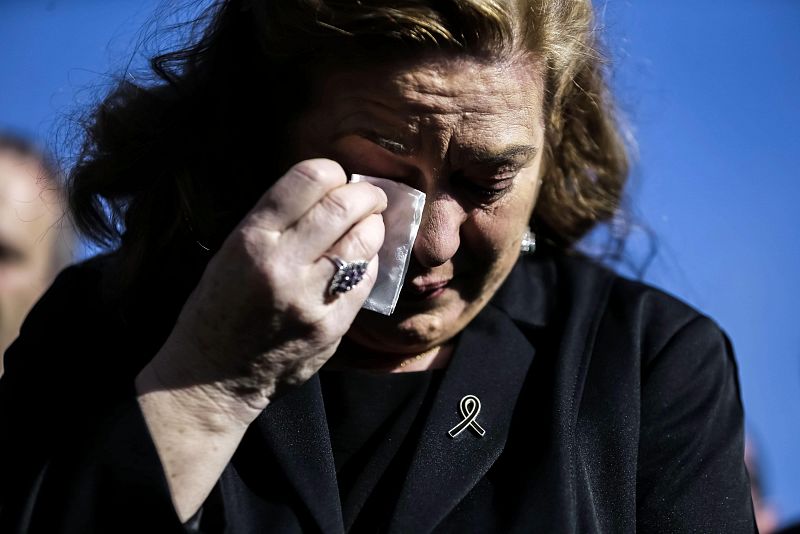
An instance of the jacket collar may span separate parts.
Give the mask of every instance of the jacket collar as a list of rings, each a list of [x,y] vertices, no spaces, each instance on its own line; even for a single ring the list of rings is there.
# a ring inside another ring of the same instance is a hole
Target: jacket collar
[[[503,311],[514,321],[532,327],[543,328],[550,322],[555,312],[556,302],[557,270],[553,253],[548,252],[532,256],[522,257],[518,260],[505,281],[491,300],[491,304]]]

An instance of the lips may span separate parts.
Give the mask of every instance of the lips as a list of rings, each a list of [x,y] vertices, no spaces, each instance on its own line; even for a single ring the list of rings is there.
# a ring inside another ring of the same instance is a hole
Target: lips
[[[447,287],[450,283],[452,279],[444,280],[422,280],[412,281],[404,286],[402,293],[402,298],[416,301],[432,299],[440,295]]]
[[[444,287],[449,284],[450,280],[442,280],[437,282],[417,283],[411,282],[410,286],[415,292],[422,293],[427,292],[438,289]]]

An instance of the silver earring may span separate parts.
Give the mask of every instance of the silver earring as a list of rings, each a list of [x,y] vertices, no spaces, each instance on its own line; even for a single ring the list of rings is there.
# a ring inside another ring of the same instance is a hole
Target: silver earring
[[[520,245],[520,250],[521,254],[525,255],[529,255],[534,253],[536,248],[536,238],[535,233],[531,231],[530,227],[526,227],[526,229],[523,235]]]

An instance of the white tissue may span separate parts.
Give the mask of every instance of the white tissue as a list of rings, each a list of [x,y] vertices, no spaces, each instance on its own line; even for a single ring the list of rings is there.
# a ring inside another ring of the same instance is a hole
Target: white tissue
[[[389,179],[353,174],[350,183],[364,181],[379,187],[385,192],[388,199],[388,208],[382,213],[385,227],[385,236],[383,244],[378,254],[379,260],[379,268],[377,280],[363,307],[385,315],[391,315],[395,309],[410,261],[414,243],[421,221],[425,199],[425,194],[404,184]]]

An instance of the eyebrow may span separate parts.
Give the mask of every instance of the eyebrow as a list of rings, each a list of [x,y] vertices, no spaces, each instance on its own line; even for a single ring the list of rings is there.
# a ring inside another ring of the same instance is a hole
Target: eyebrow
[[[486,150],[472,150],[467,159],[471,165],[499,166],[512,164],[527,163],[538,153],[538,147],[531,145],[523,145],[513,144],[497,152]],[[374,143],[384,149],[398,156],[406,156],[413,155],[416,151],[415,147],[404,143],[370,128],[353,128],[336,134],[335,137],[351,134],[356,134]]]
[[[390,152],[399,156],[409,156],[415,152],[414,147],[375,131],[367,128],[356,128],[348,133],[354,133],[374,143],[380,147]]]
[[[498,152],[486,151],[479,151],[471,153],[468,159],[472,164],[497,166],[517,162],[523,157],[526,163],[535,156],[539,148],[531,145],[511,145]]]
[[[363,136],[384,149],[397,155],[404,156],[410,155],[414,153],[414,149],[406,145],[399,141],[385,137],[375,133],[368,133]]]

